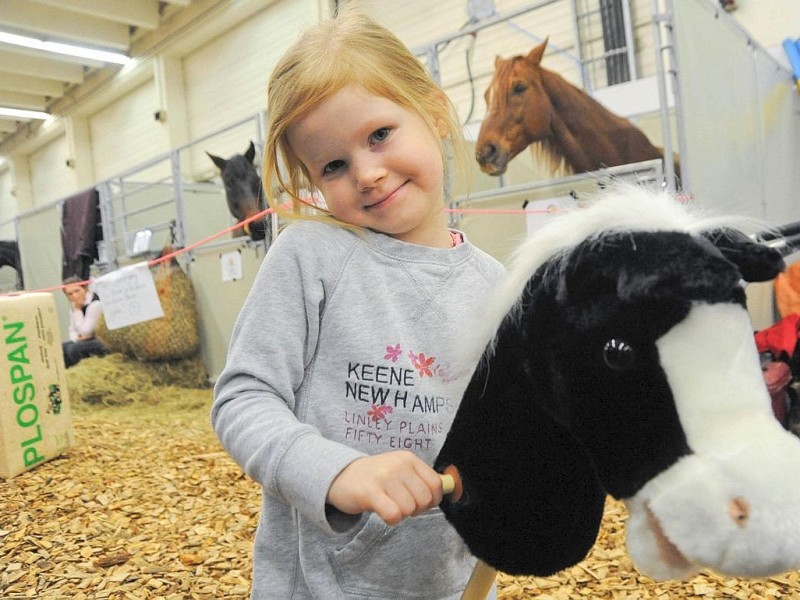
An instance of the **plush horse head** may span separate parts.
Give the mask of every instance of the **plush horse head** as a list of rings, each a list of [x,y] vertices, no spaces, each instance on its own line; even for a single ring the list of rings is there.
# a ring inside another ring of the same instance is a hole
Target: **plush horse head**
[[[255,147],[251,140],[248,150],[243,154],[236,154],[228,159],[224,159],[206,152],[213,162],[220,170],[226,193],[226,198],[230,212],[238,222],[245,220],[264,210],[266,206],[262,190],[261,180],[254,165]],[[254,241],[262,240],[269,237],[269,223],[265,220],[255,220],[234,232],[234,236],[249,234]]]
[[[476,158],[482,171],[490,175],[500,175],[504,173],[510,160],[531,144],[538,143],[539,156],[548,162],[554,171],[563,165],[565,172],[577,173],[597,170],[601,168],[663,158],[663,151],[651,144],[645,135],[628,120],[612,113],[583,91],[540,64],[547,45],[546,40],[525,56],[519,55],[508,59],[496,58],[494,76],[485,93],[487,111],[479,132],[476,148]]]
[[[735,221],[699,216],[667,195],[634,187],[617,188],[591,206],[556,218],[523,244],[496,299],[487,307],[486,330],[473,350],[488,347],[477,366],[434,468],[458,473],[462,489],[441,503],[444,513],[476,556],[497,569],[513,574],[548,575],[580,562],[595,542],[607,493],[627,503],[627,548],[637,568],[655,579],[682,578],[704,567],[735,576],[764,576],[800,567],[800,439],[785,430],[773,415],[745,303],[742,280],[770,280],[784,267],[780,254],[734,230]]]

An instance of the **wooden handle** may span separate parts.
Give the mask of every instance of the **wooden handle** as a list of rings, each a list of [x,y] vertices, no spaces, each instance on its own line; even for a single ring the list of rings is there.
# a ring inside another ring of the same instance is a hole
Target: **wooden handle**
[[[442,484],[443,492],[446,496],[450,494],[455,490],[455,481],[453,476],[449,474],[444,474],[440,476]]]
[[[451,495],[451,499],[453,502],[457,502],[461,499],[463,492],[463,486],[459,471],[455,465],[449,465],[444,471],[441,477],[443,489],[443,493],[446,495]]]
[[[479,559],[474,568],[471,576],[461,596],[461,600],[485,600],[490,592],[495,581],[497,572],[495,569]]]
[[[485,600],[492,588],[496,579],[497,571],[492,567],[479,559],[461,596],[461,600]],[[449,465],[441,476],[443,492],[446,495],[452,495],[452,501],[457,502],[461,499],[463,492],[463,487],[459,471],[454,465]]]

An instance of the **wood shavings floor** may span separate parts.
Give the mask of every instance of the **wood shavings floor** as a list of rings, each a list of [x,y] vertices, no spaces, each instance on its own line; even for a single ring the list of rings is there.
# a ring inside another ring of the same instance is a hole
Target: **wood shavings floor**
[[[160,403],[107,407],[72,406],[76,442],[68,454],[12,479],[0,482],[0,599],[20,598],[64,600],[117,600],[140,599],[186,600],[245,599],[249,597],[250,551],[260,505],[259,490],[222,451],[207,422],[212,391],[198,389],[196,401],[161,399]],[[599,539],[588,559],[552,578],[498,576],[500,599],[572,600],[577,599],[643,600],[704,599],[770,600],[777,598],[800,600],[800,574],[796,572],[764,580],[745,581],[706,573],[687,582],[657,583],[637,574],[624,550],[625,508],[619,503],[609,499]]]

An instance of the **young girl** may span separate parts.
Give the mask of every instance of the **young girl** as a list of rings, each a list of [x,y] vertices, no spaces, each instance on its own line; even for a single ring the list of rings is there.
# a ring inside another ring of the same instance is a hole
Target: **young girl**
[[[252,598],[277,600],[339,598],[454,599],[460,596],[475,562],[439,509],[443,484],[431,466],[443,442],[471,373],[456,367],[461,338],[481,319],[481,296],[501,278],[502,266],[445,225],[444,204],[445,143],[460,140],[460,128],[450,102],[407,48],[387,30],[364,16],[348,12],[308,30],[279,61],[269,82],[269,121],[264,173],[267,191],[278,185],[293,199],[297,214],[306,218],[287,226],[269,250],[233,330],[225,368],[216,383],[212,422],[223,446],[263,489],[263,508],[255,542]]]

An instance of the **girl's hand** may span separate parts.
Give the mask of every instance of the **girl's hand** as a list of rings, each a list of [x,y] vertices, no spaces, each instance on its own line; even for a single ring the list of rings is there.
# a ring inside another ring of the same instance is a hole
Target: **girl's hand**
[[[440,475],[413,453],[406,451],[395,451],[358,459],[346,467],[333,481],[327,494],[327,502],[346,514],[356,514],[366,511],[373,511],[390,526],[396,525],[404,518],[421,513],[439,504],[442,499],[442,485]]]

